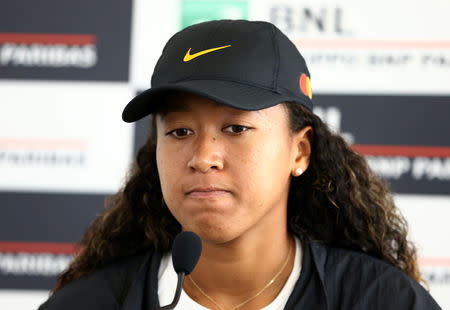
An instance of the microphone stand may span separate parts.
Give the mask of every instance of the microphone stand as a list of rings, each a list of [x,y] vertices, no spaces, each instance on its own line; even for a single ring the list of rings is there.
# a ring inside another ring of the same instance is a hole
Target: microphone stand
[[[160,308],[158,309],[165,310],[174,309],[178,302],[180,297],[184,280],[185,276],[185,272],[184,271],[180,271],[182,272],[177,273],[178,279],[176,291],[173,299],[172,303],[166,306]]]

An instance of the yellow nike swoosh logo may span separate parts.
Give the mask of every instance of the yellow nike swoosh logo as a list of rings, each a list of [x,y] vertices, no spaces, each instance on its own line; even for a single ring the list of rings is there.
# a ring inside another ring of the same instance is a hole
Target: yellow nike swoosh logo
[[[230,47],[232,45],[227,45],[225,46],[218,47],[210,49],[209,49],[192,54],[190,54],[191,48],[189,49],[183,59],[184,62],[187,62],[195,58],[208,53],[216,51],[222,49]]]

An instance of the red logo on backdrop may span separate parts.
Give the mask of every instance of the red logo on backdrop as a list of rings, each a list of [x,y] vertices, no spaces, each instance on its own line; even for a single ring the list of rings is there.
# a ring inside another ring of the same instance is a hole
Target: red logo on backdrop
[[[62,68],[60,67],[85,68],[91,68],[97,64],[97,49],[96,45],[97,39],[96,35],[84,34],[49,34],[27,33],[0,33],[0,66],[41,67]]]

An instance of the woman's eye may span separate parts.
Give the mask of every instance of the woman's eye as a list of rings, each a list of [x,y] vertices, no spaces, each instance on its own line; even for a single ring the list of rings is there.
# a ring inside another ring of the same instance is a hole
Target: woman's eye
[[[171,131],[166,134],[167,135],[172,135],[176,137],[184,137],[189,135],[192,134],[192,131],[186,128],[178,128],[176,129]]]
[[[239,134],[249,129],[249,127],[241,125],[230,125],[225,128],[225,131],[228,131],[235,134]]]

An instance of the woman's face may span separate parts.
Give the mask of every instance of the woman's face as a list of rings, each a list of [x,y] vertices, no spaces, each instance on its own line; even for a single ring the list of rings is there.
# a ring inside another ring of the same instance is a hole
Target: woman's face
[[[286,230],[287,200],[291,174],[298,168],[306,169],[309,156],[300,153],[305,138],[290,132],[287,111],[283,104],[257,111],[244,111],[221,105],[209,99],[188,93],[181,93],[170,99],[168,112],[157,114],[157,165],[164,199],[171,212],[185,230],[195,231],[204,240],[210,240],[220,243],[230,241],[251,232],[262,234],[272,233],[274,229]]]

